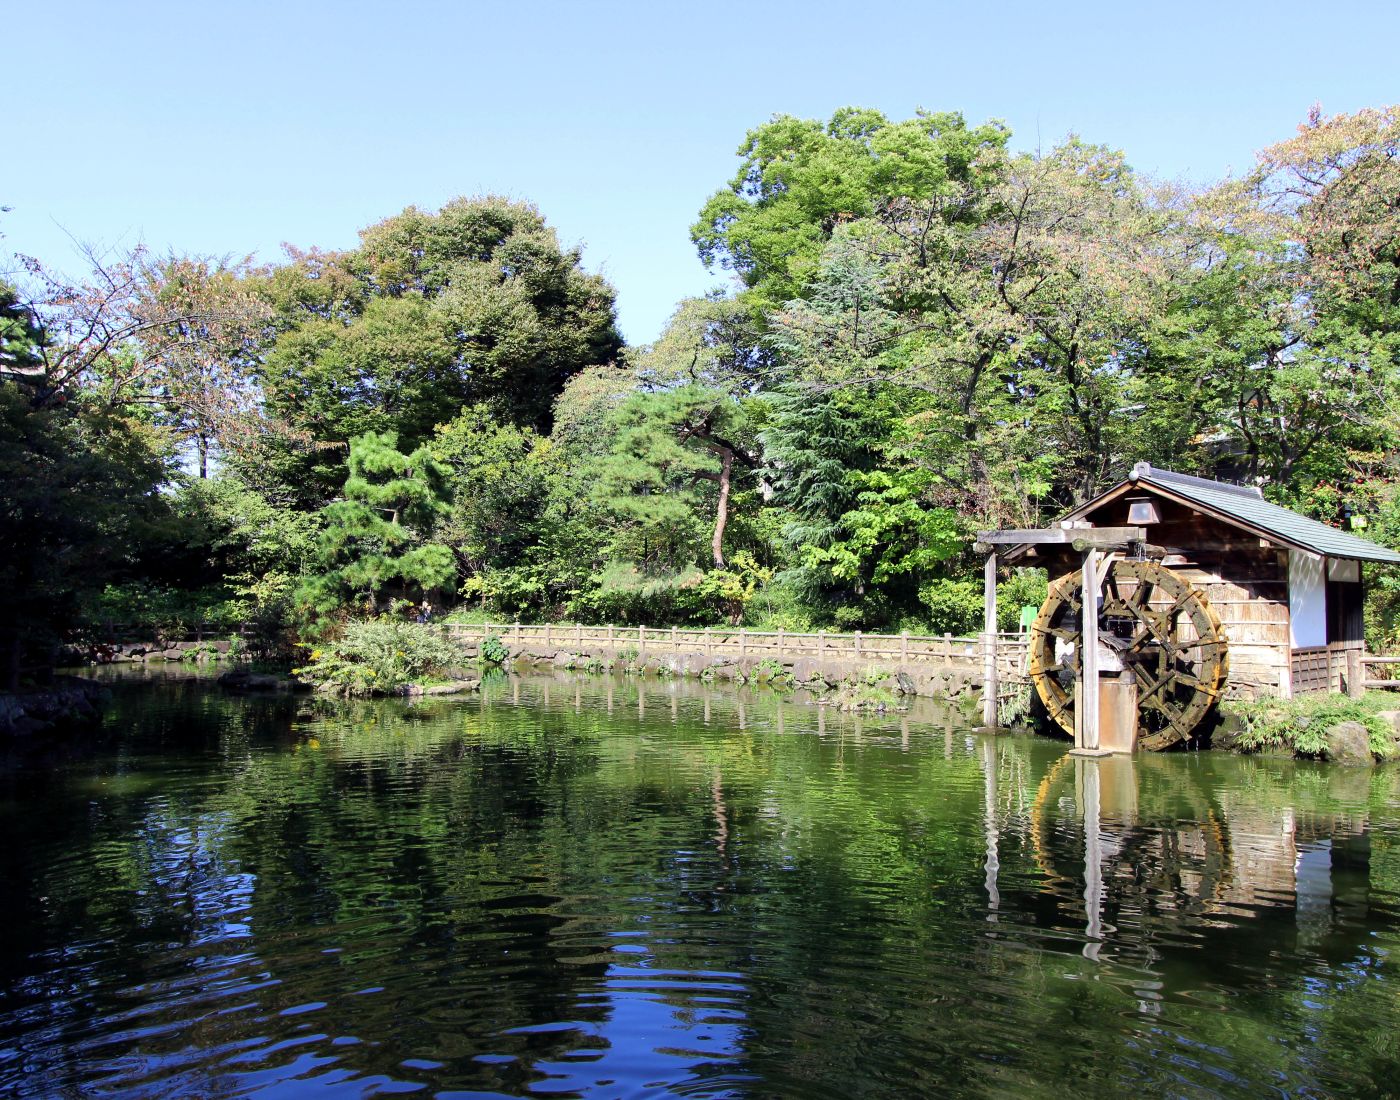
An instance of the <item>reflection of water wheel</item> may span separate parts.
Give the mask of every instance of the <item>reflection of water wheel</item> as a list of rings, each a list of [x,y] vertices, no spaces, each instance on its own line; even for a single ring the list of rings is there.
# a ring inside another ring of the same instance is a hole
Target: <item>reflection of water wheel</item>
[[[1099,625],[1101,644],[1117,651],[1125,667],[1133,670],[1138,687],[1139,746],[1159,750],[1189,738],[1224,690],[1227,670],[1227,643],[1217,617],[1204,595],[1173,571],[1154,561],[1112,560],[1099,595]],[[1073,686],[1080,664],[1082,577],[1077,570],[1053,581],[1030,633],[1029,673],[1049,714],[1067,732],[1074,733]]]

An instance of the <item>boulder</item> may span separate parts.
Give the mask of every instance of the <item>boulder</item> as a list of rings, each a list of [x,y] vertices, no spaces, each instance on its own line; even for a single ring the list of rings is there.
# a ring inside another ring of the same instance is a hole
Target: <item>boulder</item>
[[[1352,721],[1345,721],[1332,726],[1327,732],[1327,746],[1324,756],[1330,762],[1349,766],[1372,765],[1374,761],[1369,742],[1369,732],[1363,723]]]
[[[79,677],[57,676],[45,687],[17,693],[0,695],[0,735],[20,735],[70,725],[90,725],[99,718],[101,703],[110,697],[110,692],[104,685]]]
[[[689,652],[680,654],[679,661],[680,670],[686,675],[700,675],[713,665],[713,659],[704,653],[696,652]]]
[[[1240,742],[1246,730],[1246,724],[1243,718],[1236,714],[1219,713],[1216,727],[1211,732],[1210,743],[1212,748],[1228,751],[1241,751]]]
[[[309,686],[293,677],[284,677],[263,673],[256,673],[245,667],[232,670],[222,674],[217,678],[216,683],[225,690],[237,693],[244,693],[306,690]]]
[[[409,696],[439,696],[465,693],[478,690],[480,686],[480,680],[474,678],[450,683],[424,686],[415,684],[408,685],[403,693]]]
[[[1380,711],[1377,716],[1391,728],[1398,735],[1400,735],[1400,710]]]
[[[903,695],[918,695],[917,686],[912,676],[907,672],[903,670],[898,670],[893,677],[896,690]]]

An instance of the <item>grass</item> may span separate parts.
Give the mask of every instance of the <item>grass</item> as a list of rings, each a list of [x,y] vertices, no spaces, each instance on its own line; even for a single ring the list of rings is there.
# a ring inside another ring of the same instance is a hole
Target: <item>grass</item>
[[[1372,691],[1357,699],[1334,693],[1309,694],[1290,700],[1267,697],[1252,701],[1229,701],[1221,705],[1222,714],[1239,718],[1244,726],[1238,743],[1245,751],[1286,750],[1303,757],[1322,757],[1327,749],[1327,731],[1340,722],[1358,721],[1368,729],[1371,752],[1382,760],[1397,756],[1395,732],[1389,722],[1378,717],[1380,711],[1400,709],[1400,698],[1391,693]]]

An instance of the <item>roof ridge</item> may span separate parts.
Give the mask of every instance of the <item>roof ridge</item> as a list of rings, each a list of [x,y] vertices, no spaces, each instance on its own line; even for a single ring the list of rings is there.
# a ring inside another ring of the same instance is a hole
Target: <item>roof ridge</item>
[[[1134,480],[1156,480],[1168,483],[1177,482],[1249,497],[1255,499],[1263,499],[1262,491],[1258,487],[1242,485],[1189,475],[1154,467],[1144,461],[1134,465],[1129,476]]]

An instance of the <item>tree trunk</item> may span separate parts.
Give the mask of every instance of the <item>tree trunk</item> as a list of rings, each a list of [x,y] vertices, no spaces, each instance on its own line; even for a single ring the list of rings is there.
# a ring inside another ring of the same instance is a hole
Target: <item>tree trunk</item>
[[[723,553],[723,537],[727,521],[727,515],[734,455],[732,449],[724,448],[721,453],[721,469],[719,479],[719,492],[716,513],[716,519],[712,542],[713,561],[715,568],[722,569],[725,565]]]

